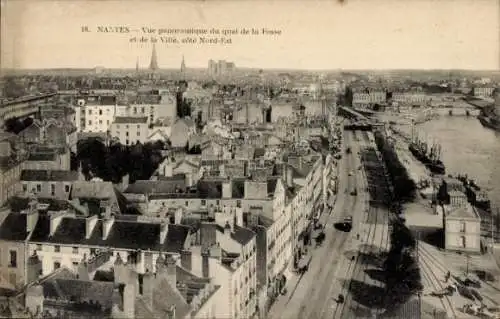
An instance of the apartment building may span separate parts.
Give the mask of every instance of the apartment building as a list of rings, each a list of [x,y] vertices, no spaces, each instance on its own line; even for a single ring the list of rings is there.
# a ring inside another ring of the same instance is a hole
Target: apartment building
[[[147,270],[142,274],[138,269],[140,263],[136,257],[127,258],[124,262],[119,255],[112,264],[110,250],[105,250],[81,262],[76,273],[64,267],[58,269],[47,276],[29,285],[24,291],[26,309],[28,313],[35,317],[42,312],[44,316],[59,317],[73,316],[77,313],[80,317],[102,317],[119,319],[128,318],[212,318],[211,310],[217,306],[214,296],[218,294],[219,286],[214,285],[210,279],[200,278],[186,271],[178,265],[176,259],[169,254],[159,256],[154,264],[156,271]],[[149,255],[146,262],[152,267],[153,263]],[[38,255],[30,257],[39,261]]]
[[[217,309],[216,318],[250,318],[255,314],[257,306],[256,296],[257,282],[256,270],[257,266],[256,259],[256,250],[255,233],[243,226],[243,217],[240,210],[233,210],[232,212],[220,213],[216,218],[216,223],[201,223],[196,233],[191,251],[181,253],[181,262],[182,266],[198,276],[213,278],[213,283],[220,286],[220,293],[217,297]]]
[[[494,87],[484,86],[480,86],[478,87],[473,87],[472,92],[474,96],[479,97],[492,97],[495,89]]]
[[[353,107],[356,107],[365,108],[371,105],[376,104],[382,104],[386,102],[386,92],[382,91],[372,91],[368,92],[357,92],[353,93],[353,99],[352,103]]]
[[[124,117],[120,116],[116,116],[111,126],[110,133],[112,137],[118,139],[122,145],[132,145],[136,143],[143,143],[147,142],[149,133],[148,124],[148,117],[136,117],[128,116]]]
[[[77,98],[77,106],[75,109],[75,117],[77,124],[77,128],[79,123],[79,129],[83,132],[105,133],[109,131],[110,127],[113,122],[116,111],[117,101],[117,97],[114,95],[87,95]]]
[[[0,132],[0,206],[2,206],[8,199],[16,193],[16,188],[18,184],[24,163],[28,156],[28,155],[24,149],[20,148],[22,145],[17,137],[11,133]]]
[[[404,105],[412,106],[416,105],[420,106],[425,104],[430,101],[430,97],[423,93],[419,92],[393,92],[392,95],[392,102],[398,104],[396,105],[406,106]]]
[[[23,163],[22,168],[32,170],[70,170],[71,160],[71,154],[70,149],[66,146],[57,147],[53,147],[49,145],[45,146],[40,145],[36,145],[31,147],[29,154],[27,158]]]
[[[62,170],[23,170],[20,177],[20,184],[19,191],[25,195],[32,194],[44,198],[55,198],[63,200],[69,199],[71,188],[73,183],[79,180],[80,177],[78,172]]]

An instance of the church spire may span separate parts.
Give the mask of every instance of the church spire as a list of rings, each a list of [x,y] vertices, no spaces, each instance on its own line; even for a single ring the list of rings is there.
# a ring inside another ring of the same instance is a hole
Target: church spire
[[[184,75],[186,68],[185,62],[184,55],[182,55],[182,60],[181,65],[180,72]]]
[[[158,65],[156,49],[154,42],[153,45],[151,60],[149,69],[154,71],[159,69]]]

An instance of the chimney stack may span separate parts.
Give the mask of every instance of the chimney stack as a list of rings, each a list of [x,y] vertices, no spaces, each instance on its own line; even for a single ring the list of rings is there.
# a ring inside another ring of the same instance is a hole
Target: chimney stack
[[[50,215],[50,236],[53,236],[57,229],[65,214],[61,213],[55,213]]]
[[[210,277],[210,273],[209,264],[210,253],[208,252],[202,252],[202,274],[203,278],[207,278]]]
[[[103,240],[106,240],[113,225],[115,220],[113,216],[110,217],[103,220]]]
[[[232,181],[230,180],[225,182],[224,182],[222,186],[222,198],[227,199],[228,199],[232,198]]]
[[[162,246],[165,242],[167,236],[168,230],[168,223],[164,222],[163,221],[160,225],[160,243]]]
[[[86,218],[86,222],[85,226],[86,226],[85,230],[86,234],[86,239],[89,239],[93,231],[98,220],[98,216],[97,215],[93,215]]]

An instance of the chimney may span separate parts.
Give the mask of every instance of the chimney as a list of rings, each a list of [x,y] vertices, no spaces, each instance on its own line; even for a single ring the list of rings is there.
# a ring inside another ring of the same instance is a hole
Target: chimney
[[[34,230],[34,229],[36,226],[38,220],[39,214],[37,210],[36,209],[34,210],[30,210],[26,215],[26,232],[29,233]]]
[[[285,164],[286,176],[286,186],[289,187],[293,187],[293,168],[291,165],[287,164]]]
[[[110,217],[103,220],[103,240],[106,240],[113,225],[115,221],[113,216]]]
[[[77,276],[78,274],[78,279],[84,281],[88,281],[90,280],[89,273],[87,267],[87,262],[85,261],[81,262],[80,262],[78,266],[78,271]]]
[[[115,284],[123,284],[127,282],[128,276],[128,272],[125,264],[124,264],[122,259],[119,253],[118,253],[113,266],[114,276],[114,280]]]
[[[226,221],[226,223],[224,227],[224,234],[226,235],[230,235],[232,232],[232,226],[230,222],[228,221]]]
[[[97,215],[93,215],[86,218],[85,230],[86,234],[86,239],[89,239],[93,231],[98,220],[98,216]]]
[[[50,236],[53,236],[57,229],[57,228],[62,220],[64,218],[65,214],[61,213],[50,214]]]
[[[155,282],[155,278],[152,272],[148,271],[150,270],[148,269],[143,276],[143,280],[142,287],[143,297],[149,308],[152,309],[153,305],[153,294]]]
[[[239,207],[235,207],[234,210],[234,219],[235,225],[240,226],[238,227],[243,227],[243,208]]]
[[[176,209],[174,219],[174,223],[178,225],[181,224],[182,219],[183,215],[183,210],[182,206],[180,206]]]
[[[190,271],[191,271],[192,267],[192,252],[188,250],[182,250],[181,253],[181,266],[186,269]]]
[[[160,225],[160,243],[162,246],[165,242],[167,236],[168,230],[168,223],[164,222],[163,221]]]
[[[203,252],[202,255],[202,277],[206,278],[210,277],[210,273],[209,264],[210,253],[208,252]]]
[[[232,198],[232,181],[230,180],[225,182],[224,182],[222,186],[222,198],[224,199],[228,199]]]
[[[33,255],[28,258],[27,267],[27,275],[28,277],[26,282],[31,283],[35,281],[39,278],[42,273],[42,263],[40,259],[38,257],[36,250],[35,250],[33,254]]]
[[[175,259],[171,256],[168,256],[166,262],[166,269],[167,279],[168,281],[172,287],[176,287],[177,282],[176,273],[176,263]]]
[[[153,271],[154,267],[153,262],[153,256],[152,252],[148,251],[147,251],[145,252],[144,253],[144,266],[146,270],[148,270]]]

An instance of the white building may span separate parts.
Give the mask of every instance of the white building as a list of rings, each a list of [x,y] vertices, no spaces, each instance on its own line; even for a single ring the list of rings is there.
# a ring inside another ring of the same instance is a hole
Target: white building
[[[84,96],[77,99],[77,105],[75,108],[76,113],[75,115],[76,125],[80,132],[99,132],[104,133],[108,132],[115,116],[117,103],[116,100],[116,96],[112,95],[104,95],[100,96],[94,95],[87,95],[89,96]]]
[[[129,145],[134,144],[138,142],[143,144],[148,141],[149,130],[148,128],[147,117],[130,117],[132,116],[125,117],[117,116],[111,126],[111,137],[118,139],[122,145]]]

